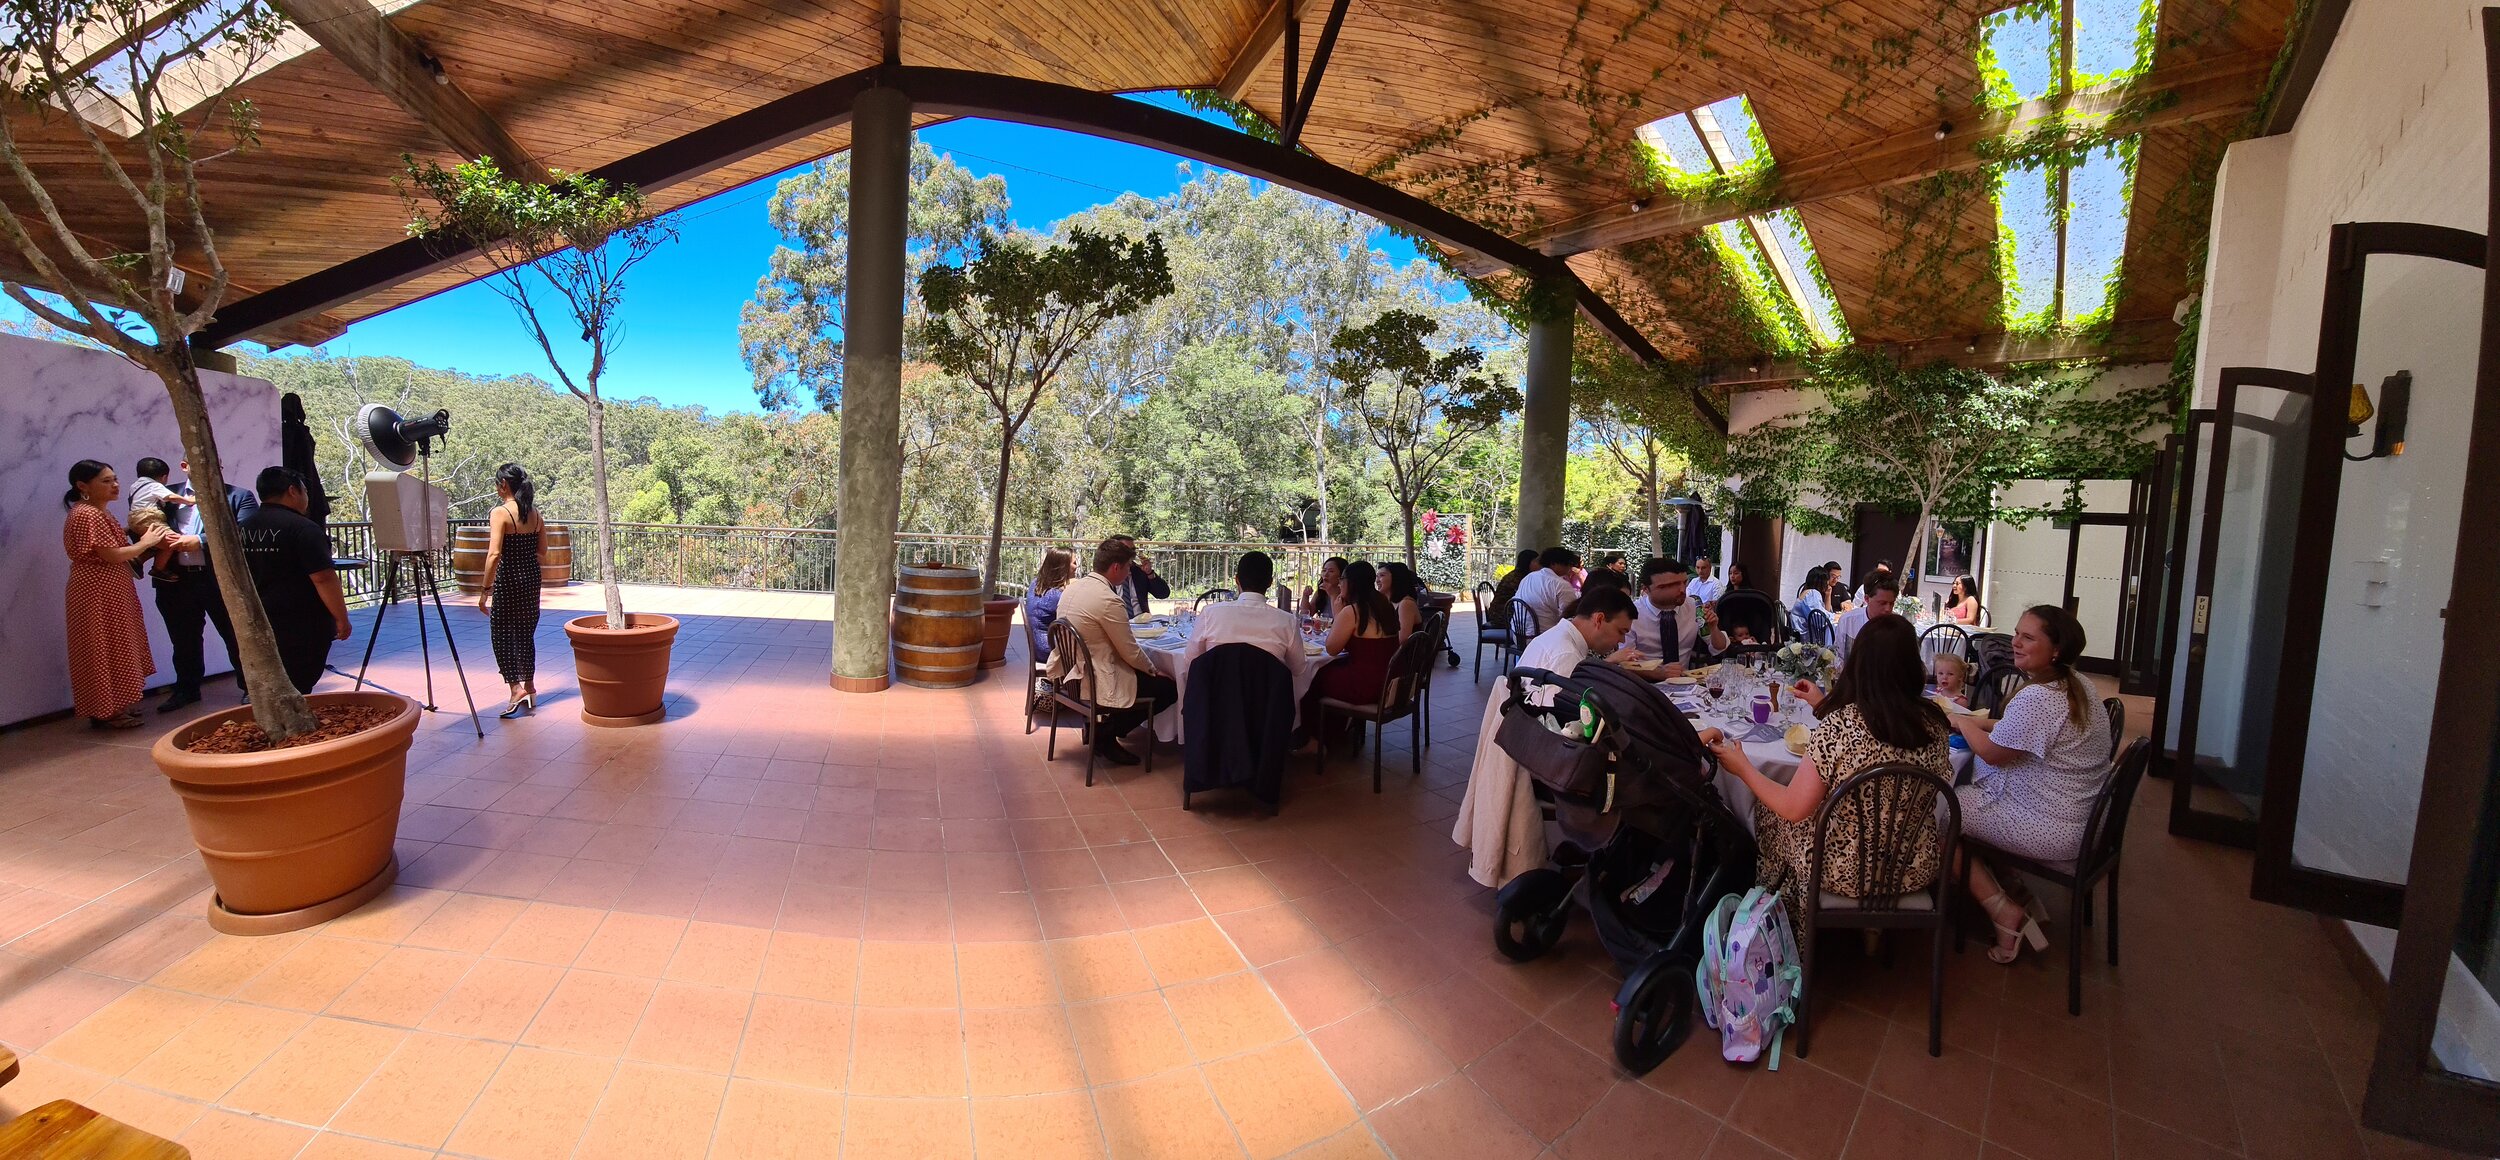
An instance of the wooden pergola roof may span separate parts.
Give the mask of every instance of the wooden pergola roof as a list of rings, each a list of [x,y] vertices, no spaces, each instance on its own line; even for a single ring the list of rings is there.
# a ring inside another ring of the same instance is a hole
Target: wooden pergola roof
[[[1448,228],[1426,230],[1479,270],[1546,260],[1577,275],[1619,327],[1666,356],[1759,363],[1726,294],[1696,274],[1684,242],[1699,226],[1762,208],[1664,200],[1642,186],[1635,132],[1646,121],[1745,93],[1780,167],[1773,204],[1797,204],[1843,316],[1857,340],[2003,351],[1992,258],[1998,216],[1985,196],[1938,210],[1929,175],[1974,170],[1991,143],[2085,112],[2120,108],[2142,138],[2118,305],[2101,348],[2053,352],[2167,359],[2222,146],[2245,129],[2285,39],[2293,0],[2164,0],[2153,68],[2125,90],[1983,114],[1975,56],[1980,20],[1999,0],[1850,0],[1794,5],[1698,0],[1349,0],[1298,138],[1331,190],[1384,185],[1456,217]],[[902,66],[1047,82],[1100,93],[1213,87],[1286,124],[1284,0],[382,0],[278,0],[300,26],[293,50],[240,85],[261,116],[259,147],[207,165],[205,194],[234,285],[214,339],[317,342],[358,320],[457,285],[457,270],[382,258],[404,238],[405,208],[394,186],[402,152],[447,163],[485,151],[516,165],[639,175],[657,208],[673,208],[848,146],[846,115],[812,121],[789,113],[835,78],[872,75],[891,45]],[[12,109],[9,123],[83,234],[134,248],[140,235],[124,200],[80,163],[86,148],[60,114]],[[1953,233],[1954,262],[1921,271],[1927,285],[1904,284],[1902,253],[1940,230]],[[1297,73],[1308,74],[1331,0],[1301,0]],[[1006,89],[989,101],[921,101],[922,123],[1026,98]],[[745,145],[706,157],[702,145],[735,129]]]

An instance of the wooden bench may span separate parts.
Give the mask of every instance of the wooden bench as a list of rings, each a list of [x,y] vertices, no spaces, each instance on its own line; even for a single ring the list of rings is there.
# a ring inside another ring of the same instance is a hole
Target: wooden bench
[[[44,1160],[48,1158],[78,1158],[82,1160],[190,1160],[188,1149],[67,1100],[56,1100],[0,1125],[0,1160]],[[21,1068],[16,1055],[0,1046],[0,1086],[17,1077]]]

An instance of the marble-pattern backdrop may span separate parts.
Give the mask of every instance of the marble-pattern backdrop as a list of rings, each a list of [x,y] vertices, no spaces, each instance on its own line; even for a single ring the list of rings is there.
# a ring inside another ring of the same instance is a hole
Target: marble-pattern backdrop
[[[69,564],[61,546],[67,470],[82,457],[111,463],[129,491],[137,460],[151,454],[177,464],[183,456],[169,398],[157,377],[110,353],[0,333],[0,725],[70,708],[64,596]],[[228,474],[246,487],[261,468],[280,462],[278,391],[265,380],[201,372],[212,422]],[[152,688],[172,680],[170,648],[147,581],[134,579],[157,665]],[[207,670],[214,675],[232,667],[214,630],[206,634]],[[117,518],[128,515],[123,502],[111,505]]]

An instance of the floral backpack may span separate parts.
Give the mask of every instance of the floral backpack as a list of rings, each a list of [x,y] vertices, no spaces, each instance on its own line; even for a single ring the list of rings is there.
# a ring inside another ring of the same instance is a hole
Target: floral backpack
[[[1699,1006],[1706,1023],[1723,1034],[1723,1057],[1732,1062],[1751,1062],[1761,1057],[1767,1044],[1769,1069],[1777,1071],[1785,1028],[1795,1020],[1794,1001],[1803,987],[1796,942],[1778,891],[1756,886],[1741,896],[1724,896],[1706,918],[1701,957],[1696,969]]]

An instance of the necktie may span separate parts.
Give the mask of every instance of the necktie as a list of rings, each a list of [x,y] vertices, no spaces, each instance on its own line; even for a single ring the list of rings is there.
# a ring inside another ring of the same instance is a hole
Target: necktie
[[[1681,663],[1680,637],[1674,608],[1661,609],[1660,615],[1662,660],[1669,663]]]

